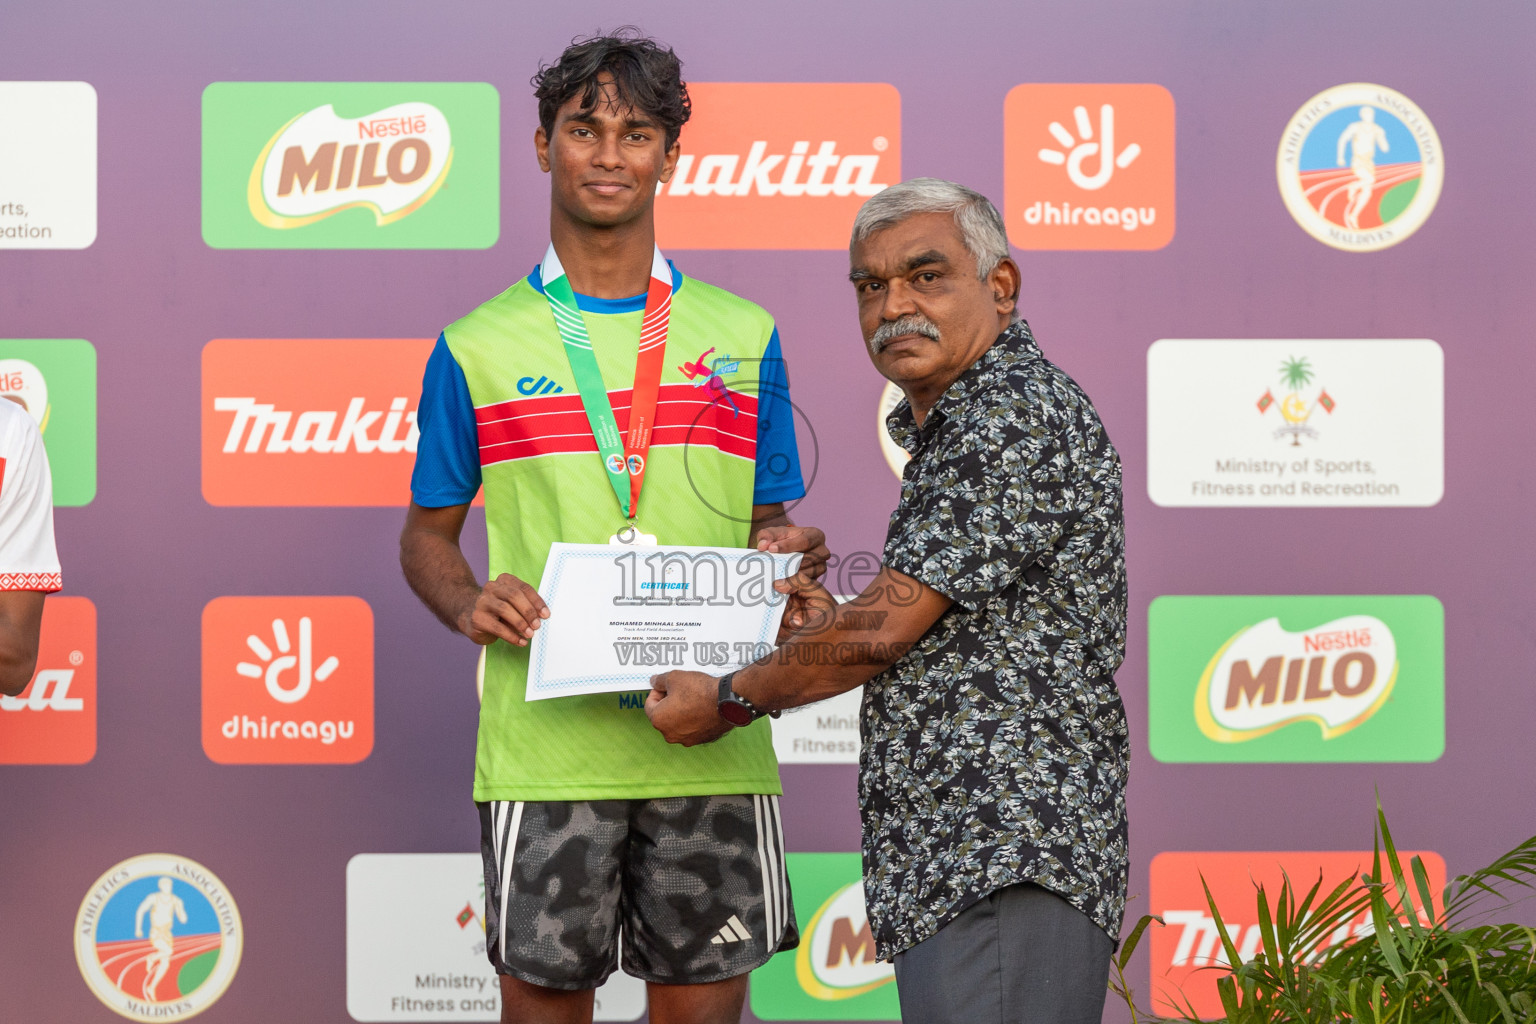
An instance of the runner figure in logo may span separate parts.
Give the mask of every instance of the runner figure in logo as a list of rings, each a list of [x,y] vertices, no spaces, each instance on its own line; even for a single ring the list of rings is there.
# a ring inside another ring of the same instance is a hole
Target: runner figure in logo
[[[94,884],[81,906],[76,927],[76,957],[83,976],[94,994],[118,1014],[136,1021],[178,1021],[199,1013],[219,998],[232,980],[240,959],[242,936],[238,911],[223,884],[204,867],[184,858],[159,854],[134,857],[111,868]]]
[[[712,347],[704,351],[694,362],[686,362],[678,368],[689,380],[704,377],[693,386],[703,387],[710,396],[711,404],[723,401],[731,408],[734,417],[739,416],[740,412],[721,376],[721,368],[709,366],[708,358],[716,349]]]
[[[1408,99],[1393,90],[1370,84],[1351,84],[1328,89],[1309,100],[1292,119],[1282,138],[1277,161],[1278,184],[1289,212],[1310,235],[1336,248],[1359,252],[1380,250],[1403,241],[1425,222],[1435,206],[1443,180],[1443,156],[1436,132],[1426,116]]]

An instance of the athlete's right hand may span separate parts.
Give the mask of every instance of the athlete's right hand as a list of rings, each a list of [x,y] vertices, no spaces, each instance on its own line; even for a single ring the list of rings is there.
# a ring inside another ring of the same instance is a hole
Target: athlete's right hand
[[[527,646],[542,620],[550,616],[549,608],[531,585],[510,574],[503,573],[483,586],[473,606],[459,616],[458,629],[478,645],[489,645],[499,638],[519,646]]]

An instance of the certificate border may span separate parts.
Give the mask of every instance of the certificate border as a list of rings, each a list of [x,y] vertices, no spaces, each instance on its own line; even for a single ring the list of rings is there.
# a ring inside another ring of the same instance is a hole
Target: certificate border
[[[564,690],[591,683],[621,683],[633,679],[637,680],[636,686],[606,692],[620,693],[649,688],[649,680],[655,671],[594,676],[569,677],[557,680],[545,678],[544,662],[548,644],[540,641],[536,658],[531,659],[525,687],[525,701],[554,698],[561,694],[548,692]],[[541,589],[547,590],[546,600],[554,598],[567,563],[573,560],[611,559],[616,554],[622,555],[623,551],[615,545],[603,550],[571,550],[577,545],[570,545],[552,553],[555,560],[546,588],[541,581]],[[669,549],[706,550],[719,553],[732,569],[744,558],[766,555],[775,562],[775,568],[787,564],[794,555],[778,554],[748,549],[719,549],[677,545],[665,545],[649,549],[657,551]],[[756,643],[760,646],[768,641],[768,627],[766,622],[759,632]],[[651,669],[666,669],[666,666],[647,666]],[[536,676],[540,681],[536,688],[535,681]]]

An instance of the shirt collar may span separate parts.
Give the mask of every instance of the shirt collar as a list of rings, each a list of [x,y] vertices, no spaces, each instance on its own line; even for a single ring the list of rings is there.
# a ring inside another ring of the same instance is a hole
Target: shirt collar
[[[893,440],[910,454],[914,454],[922,437],[931,434],[936,426],[988,384],[998,372],[1019,363],[1042,357],[1026,321],[1020,318],[1003,331],[989,348],[968,367],[941,395],[930,410],[921,429],[917,425],[908,400],[904,397],[886,418],[887,429]]]
[[[579,308],[584,312],[603,314],[629,313],[643,311],[648,294],[643,292],[633,296],[616,299],[606,299],[574,293]],[[544,293],[540,266],[535,266],[525,279],[540,295]],[[685,278],[670,260],[666,260],[672,279],[674,295],[682,289]]]

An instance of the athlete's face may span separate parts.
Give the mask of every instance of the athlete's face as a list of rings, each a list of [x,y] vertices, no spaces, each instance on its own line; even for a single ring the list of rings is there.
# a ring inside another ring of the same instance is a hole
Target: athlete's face
[[[681,149],[676,141],[668,148],[662,125],[654,118],[621,102],[609,79],[602,78],[598,101],[592,109],[583,111],[580,94],[567,101],[556,114],[552,135],[546,135],[542,126],[536,131],[535,142],[540,168],[552,176],[552,197],[555,207],[576,222],[598,227],[611,227],[631,222],[648,214],[653,207],[658,183],[670,180]]]

